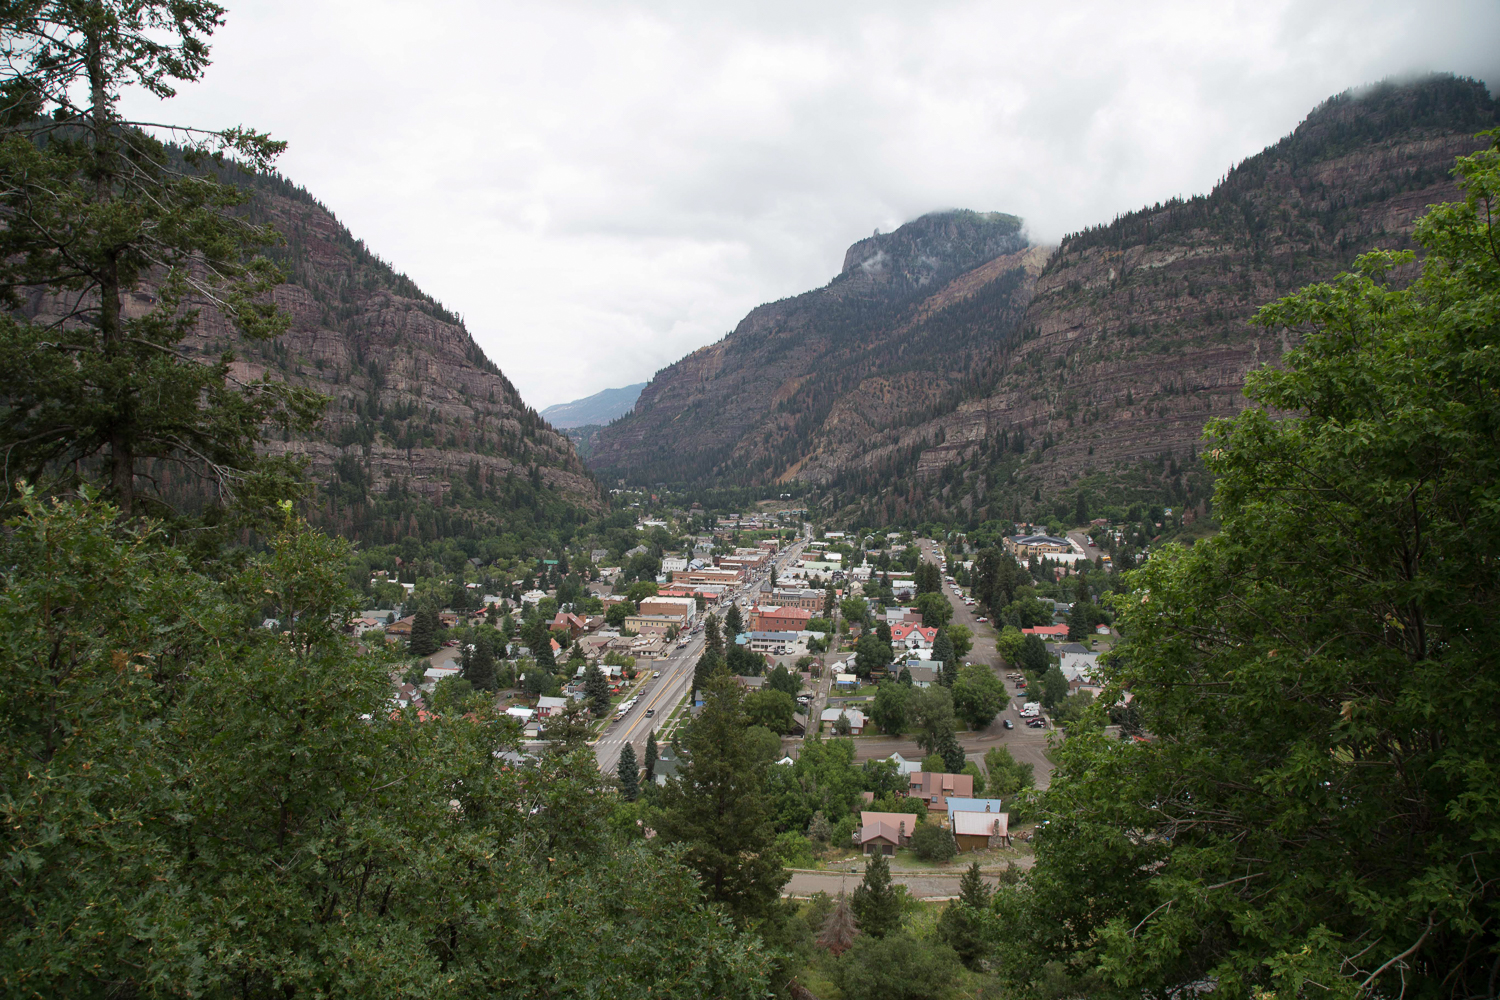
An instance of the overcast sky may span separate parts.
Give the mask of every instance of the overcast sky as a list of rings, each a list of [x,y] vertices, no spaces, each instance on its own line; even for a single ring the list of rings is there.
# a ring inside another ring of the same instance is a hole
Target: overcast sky
[[[863,2],[504,3],[493,0],[223,0],[230,9],[206,78],[171,102],[170,119],[205,126],[249,124],[290,142],[280,169],[329,207],[358,238],[454,311],[536,408],[648,378],[659,368],[728,332],[752,306],[822,285],[838,271],[847,244],[940,207],[1020,214],[1041,243],[1168,196],[1206,192],[1231,164],[1285,135],[1317,102],[1344,89],[1390,76],[1437,70],[1500,80],[1500,2],[1142,2],[1127,3]]]

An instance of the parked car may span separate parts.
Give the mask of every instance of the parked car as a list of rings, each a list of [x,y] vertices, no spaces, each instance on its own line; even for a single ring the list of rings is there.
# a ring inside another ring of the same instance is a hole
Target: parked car
[[[984,616],[980,616],[975,619],[977,623],[986,623],[990,620]]]
[[[1008,719],[1004,719],[1002,722],[1003,728],[1009,730],[1014,729],[1014,723]]]
[[[652,676],[654,680],[660,677],[660,670],[655,670]]]
[[[1045,728],[1046,724],[1045,720],[1038,718],[1033,718],[1026,724],[1031,728]]]

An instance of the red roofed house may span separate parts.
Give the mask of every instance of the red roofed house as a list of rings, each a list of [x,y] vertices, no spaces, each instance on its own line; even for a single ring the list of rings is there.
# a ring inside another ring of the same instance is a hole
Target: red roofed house
[[[954,774],[919,771],[908,775],[909,784],[908,797],[924,799],[927,803],[929,812],[947,812],[947,801],[948,797],[965,798],[973,798],[973,775]]]
[[[1053,636],[1066,636],[1069,627],[1066,624],[1041,626],[1029,628],[1022,628],[1022,633],[1026,635]]]
[[[935,640],[937,631],[936,627],[923,627],[905,622],[895,622],[890,625],[893,646],[901,645],[909,649],[931,649]]]
[[[587,622],[582,618],[572,613],[559,611],[548,626],[550,630],[559,630],[566,629],[571,639],[575,639],[586,631],[588,627]]]

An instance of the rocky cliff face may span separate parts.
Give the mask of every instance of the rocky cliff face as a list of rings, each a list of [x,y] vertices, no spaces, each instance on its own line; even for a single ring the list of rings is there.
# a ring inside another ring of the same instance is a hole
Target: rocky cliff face
[[[603,432],[592,465],[613,475],[680,480],[714,476],[748,482],[793,478],[819,485],[825,502],[870,505],[870,524],[939,517],[1047,516],[1057,498],[1087,487],[1098,501],[1132,483],[1143,459],[1156,465],[1144,489],[1186,505],[1202,501],[1207,483],[1185,474],[1206,420],[1239,410],[1246,371],[1277,359],[1289,345],[1288,334],[1248,325],[1256,308],[1307,283],[1332,277],[1368,249],[1410,247],[1413,224],[1429,205],[1460,196],[1450,174],[1454,158],[1486,145],[1474,134],[1496,124],[1496,103],[1477,81],[1434,77],[1335,97],[1318,108],[1288,137],[1235,167],[1209,195],[1154,206],[1067,238],[1057,250],[949,239],[953,264],[924,271],[919,261],[944,259],[929,237],[906,230],[854,244],[839,278],[823,290],[757,309],[727,338],[658,373],[630,418]],[[859,321],[833,322],[843,288],[899,281],[897,295],[852,297]]]
[[[235,377],[248,381],[266,374],[317,389],[332,399],[325,420],[311,437],[270,441],[268,451],[305,456],[314,480],[326,486],[324,524],[364,537],[390,541],[417,528],[413,505],[439,509],[467,505],[469,525],[505,522],[504,487],[522,481],[529,504],[548,499],[590,507],[599,507],[599,492],[568,440],[529,408],[503,373],[484,354],[458,319],[369,251],[308,194],[278,177],[225,176],[254,190],[248,210],[257,222],[272,222],[285,237],[286,245],[270,251],[289,279],[275,290],[276,303],[291,316],[290,331],[270,344],[243,343],[217,313],[204,309],[195,335],[181,346],[187,352],[215,358],[226,348],[236,351]],[[138,315],[155,306],[149,289],[141,289],[126,308]],[[420,534],[435,536],[445,532],[425,509]],[[402,503],[376,510],[385,497],[400,497]],[[492,502],[477,513],[475,501],[488,495]]]
[[[645,387],[631,414],[600,431],[589,463],[605,478],[754,482],[794,476],[808,453],[809,438],[851,394],[879,394],[883,402],[858,409],[858,420],[893,426],[942,408],[944,399],[957,396],[980,347],[966,329],[944,321],[961,305],[992,316],[992,329],[1005,329],[1020,318],[1029,281],[1025,268],[1027,241],[1015,216],[946,211],[927,215],[891,233],[863,239],[848,249],[842,272],[822,289],[756,308],[728,336],[663,370]],[[975,288],[955,281],[985,267],[990,279]],[[840,411],[838,429],[853,427],[849,413]]]
[[[1234,168],[1209,195],[1142,210],[1065,240],[1043,268],[1018,333],[997,343],[994,385],[946,414],[905,432],[913,439],[932,441],[917,456],[913,486],[940,507],[959,506],[983,516],[1048,513],[1027,503],[1042,493],[1052,497],[1092,475],[1089,487],[1106,495],[1117,478],[1107,473],[1163,456],[1188,460],[1209,417],[1230,415],[1246,405],[1242,392],[1246,372],[1277,359],[1290,344],[1289,333],[1248,324],[1258,306],[1347,268],[1358,254],[1374,248],[1410,248],[1413,224],[1429,205],[1462,197],[1450,175],[1455,158],[1488,144],[1474,134],[1496,124],[1496,105],[1480,83],[1443,77],[1336,97],[1318,108],[1287,138]],[[1191,484],[1168,475],[1161,485],[1179,504],[1195,503]],[[938,491],[933,476],[961,466]]]

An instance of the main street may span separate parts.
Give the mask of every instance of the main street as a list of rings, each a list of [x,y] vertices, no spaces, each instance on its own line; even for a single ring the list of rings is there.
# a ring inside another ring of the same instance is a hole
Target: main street
[[[625,743],[634,744],[638,761],[642,761],[647,737],[665,722],[679,703],[691,694],[695,668],[707,638],[701,633],[691,635],[688,646],[678,649],[675,644],[667,661],[652,664],[650,669],[660,672],[661,677],[648,680],[639,689],[636,704],[624,718],[610,721],[595,744],[596,758],[603,773],[614,774]],[[742,586],[727,594],[725,598],[747,604],[753,603],[757,587],[769,576],[762,572],[755,575]],[[800,540],[772,561],[778,572],[785,568],[786,563],[794,559],[803,545]],[[717,609],[721,619],[727,607]],[[696,620],[702,622],[702,614]]]

